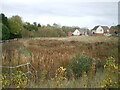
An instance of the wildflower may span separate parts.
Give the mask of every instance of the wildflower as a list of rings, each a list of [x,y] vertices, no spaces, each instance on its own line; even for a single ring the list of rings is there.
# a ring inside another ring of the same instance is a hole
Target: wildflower
[[[65,71],[66,69],[67,68],[60,67],[61,70]]]
[[[104,88],[106,86],[102,85],[101,84],[101,88]]]
[[[112,80],[110,80],[110,83],[112,83]]]
[[[20,86],[15,87],[18,88],[20,88]]]
[[[114,66],[115,69],[118,69],[118,66]]]
[[[104,65],[104,69],[106,66],[107,65]]]

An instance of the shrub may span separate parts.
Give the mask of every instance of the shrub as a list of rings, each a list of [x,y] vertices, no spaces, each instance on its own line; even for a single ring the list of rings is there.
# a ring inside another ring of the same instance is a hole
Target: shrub
[[[80,78],[78,77],[82,76],[83,71],[84,72],[88,72],[90,68],[92,60],[92,59],[84,55],[80,54],[78,54],[78,56],[77,54],[69,64],[67,67],[67,74],[68,78],[74,77],[75,78]]]

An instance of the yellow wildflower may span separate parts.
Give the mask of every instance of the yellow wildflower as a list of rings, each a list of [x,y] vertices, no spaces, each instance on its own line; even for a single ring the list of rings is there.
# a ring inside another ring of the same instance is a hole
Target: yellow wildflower
[[[114,66],[115,69],[118,69],[118,66]]]
[[[112,83],[112,80],[110,80],[110,83]]]
[[[104,65],[104,69],[106,66],[107,65]]]
[[[18,88],[20,88],[20,86],[15,87]]]
[[[106,86],[102,85],[101,84],[101,88],[104,88]]]

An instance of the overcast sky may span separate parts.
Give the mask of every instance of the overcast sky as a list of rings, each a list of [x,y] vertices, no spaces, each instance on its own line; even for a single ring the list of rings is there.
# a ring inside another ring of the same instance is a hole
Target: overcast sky
[[[114,3],[113,0],[89,0],[89,3],[88,0],[50,0],[1,0],[1,3],[0,1],[2,7],[0,9],[1,13],[3,13],[8,17],[10,17],[14,15],[18,15],[21,16],[23,21],[25,22],[27,21],[31,23],[35,22],[39,23],[43,25],[49,24],[51,25],[54,23],[67,26],[73,26],[86,27],[90,29],[97,25],[105,25],[110,26],[119,24],[118,23],[118,1],[120,0],[114,0]]]

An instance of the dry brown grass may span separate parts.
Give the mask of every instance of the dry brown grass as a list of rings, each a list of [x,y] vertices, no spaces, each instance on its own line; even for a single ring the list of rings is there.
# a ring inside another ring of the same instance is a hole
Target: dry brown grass
[[[24,64],[28,62],[32,62],[31,63],[37,70],[40,76],[42,71],[45,70],[49,71],[48,72],[47,77],[53,77],[57,68],[58,68],[61,66],[66,67],[70,60],[79,52],[89,56],[98,60],[105,60],[105,58],[109,56],[114,56],[117,60],[118,54],[117,50],[118,44],[117,42],[118,38],[116,37],[67,37],[65,38],[42,38],[24,39],[20,39],[17,41],[12,41],[7,43],[3,43],[2,63],[5,66],[15,66],[20,64]],[[21,52],[27,49],[31,56],[29,59],[25,54],[21,53]],[[23,68],[21,69],[26,69],[24,68]]]

